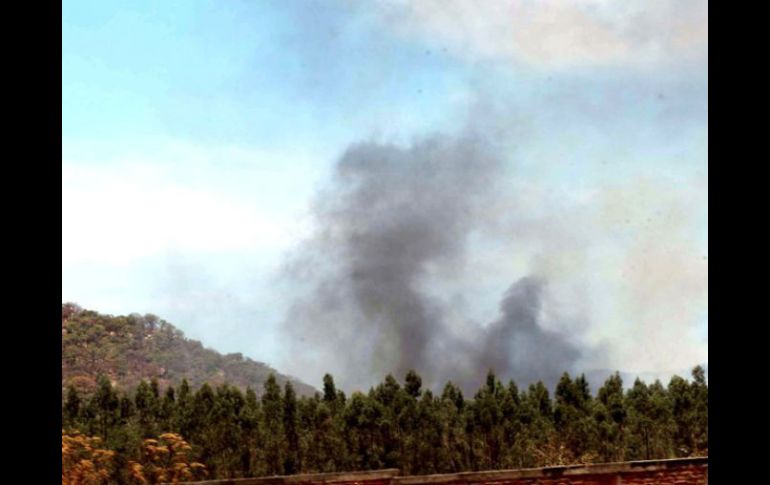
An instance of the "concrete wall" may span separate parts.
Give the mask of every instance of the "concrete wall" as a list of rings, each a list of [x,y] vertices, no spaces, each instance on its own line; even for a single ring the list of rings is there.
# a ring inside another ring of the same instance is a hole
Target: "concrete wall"
[[[189,483],[199,485],[477,485],[660,485],[708,485],[708,457],[683,459],[628,462],[606,464],[580,465],[517,470],[470,472],[454,474],[411,476],[399,476],[399,470],[393,469],[368,472],[312,474],[272,477],[217,480]]]

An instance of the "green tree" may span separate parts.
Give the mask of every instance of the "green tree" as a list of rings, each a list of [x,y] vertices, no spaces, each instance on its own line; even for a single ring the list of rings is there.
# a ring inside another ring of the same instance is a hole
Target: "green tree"
[[[676,456],[674,449],[674,431],[675,427],[670,397],[667,390],[658,379],[654,383],[649,386],[651,409],[651,417],[653,422],[652,447],[652,457],[671,458]]]
[[[674,443],[677,456],[690,456],[695,451],[696,443],[695,402],[694,404],[693,393],[690,384],[684,379],[678,376],[673,376],[670,381],[668,387],[668,393],[671,404],[672,416],[674,424]]]
[[[323,397],[324,401],[328,404],[334,403],[336,399],[337,395],[335,384],[332,376],[328,373],[323,376],[323,391],[324,395]]]
[[[192,443],[199,445],[198,450],[198,459],[203,463],[210,463],[214,452],[212,443],[210,437],[212,433],[211,430],[212,417],[216,401],[216,396],[213,390],[209,384],[205,383],[194,394],[192,402],[192,412],[190,413],[188,426],[190,431],[190,439]]]
[[[284,472],[287,474],[296,474],[301,468],[301,455],[298,453],[299,449],[299,436],[297,428],[298,423],[297,404],[296,394],[291,383],[287,381],[284,388],[283,407],[283,422],[287,448],[284,460]]]
[[[440,400],[439,416],[441,421],[444,425],[442,442],[445,443],[446,449],[445,465],[442,471],[447,473],[464,471],[468,469],[468,457],[470,453],[469,445],[465,431],[465,418],[464,414],[465,402],[461,390],[450,381],[444,387]]]
[[[502,468],[514,468],[521,467],[521,457],[524,453],[524,449],[522,441],[521,404],[520,394],[517,386],[515,382],[511,380],[508,385],[500,406],[502,414],[502,441],[501,462],[500,464]]]
[[[548,390],[541,380],[534,384],[530,384],[527,390],[521,394],[520,419],[522,432],[520,438],[520,448],[519,462],[521,467],[534,467],[549,464],[550,459],[546,456],[546,451],[549,445],[555,438],[555,431],[553,419],[553,404]]]
[[[432,474],[441,472],[445,469],[448,458],[443,437],[443,424],[440,419],[439,404],[430,390],[426,389],[422,394],[417,406],[418,417],[420,424],[417,430],[416,441],[418,445],[416,451],[415,472],[422,474]]]
[[[410,370],[406,375],[404,387],[408,395],[415,399],[419,398],[421,391],[422,381],[421,377],[417,374],[415,370]]]
[[[603,386],[598,390],[595,414],[597,424],[599,456],[602,461],[624,461],[627,444],[627,412],[622,379],[617,372],[606,380]]]
[[[692,375],[693,381],[691,385],[691,391],[693,403],[693,440],[694,454],[703,455],[708,455],[708,388],[705,376],[705,369],[701,366],[696,366],[692,371]]]
[[[399,421],[399,416],[405,405],[405,401],[409,397],[401,388],[398,381],[389,373],[383,382],[374,388],[373,397],[381,405],[383,416],[380,427],[383,450],[383,456],[384,466],[389,468],[401,466],[403,451],[403,433]]]
[[[98,422],[99,435],[106,440],[109,432],[116,423],[118,416],[119,399],[111,384],[110,380],[105,376],[100,376],[98,383],[99,385],[96,393],[92,398],[94,404],[93,408],[96,412],[96,419]]]
[[[559,435],[560,440],[566,447],[569,453],[567,459],[571,461],[579,461],[590,460],[590,453],[595,440],[595,422],[591,413],[592,401],[589,388],[585,376],[581,375],[573,381],[566,371],[557,385],[555,393],[556,404],[554,412],[554,424]]]
[[[176,397],[176,412],[174,417],[176,422],[174,428],[180,431],[181,435],[189,439],[194,435],[193,426],[193,415],[194,411],[193,398],[193,394],[187,379],[183,379],[179,386],[179,390]]]
[[[175,390],[173,386],[166,387],[166,389],[159,407],[159,420],[161,429],[165,432],[178,432],[176,414],[177,409],[176,404]]]
[[[208,421],[205,428],[206,442],[209,453],[209,466],[222,478],[236,478],[242,476],[243,459],[241,449],[244,442],[243,430],[239,422],[239,417],[245,404],[245,400],[240,390],[227,384],[223,384],[217,388],[213,405]]]
[[[120,399],[119,411],[120,421],[121,425],[126,425],[130,423],[131,419],[135,416],[135,409],[133,401],[129,397],[124,395]]]
[[[264,385],[264,393],[262,396],[262,405],[264,420],[264,427],[265,431],[264,440],[264,448],[266,471],[268,475],[278,475],[283,474],[284,470],[285,453],[284,422],[283,415],[284,411],[281,390],[274,375],[270,374]]]
[[[74,386],[70,385],[67,389],[66,400],[63,409],[63,418],[64,425],[73,427],[77,425],[82,403],[79,393]]]
[[[259,402],[255,393],[251,388],[247,388],[245,396],[245,401],[243,406],[240,411],[238,418],[239,425],[242,431],[243,441],[243,445],[240,453],[241,467],[244,476],[248,477],[255,476],[259,476],[261,473],[259,457],[257,450],[261,447],[260,414]]]
[[[633,387],[627,392],[626,400],[628,404],[629,435],[628,451],[629,455],[632,459],[642,459],[649,460],[652,456],[653,436],[655,428],[655,421],[653,417],[653,406],[649,389],[646,384],[637,378],[634,383]]]
[[[477,449],[479,451],[477,459],[478,466],[483,469],[499,469],[503,436],[503,416],[501,405],[504,399],[504,389],[493,370],[489,370],[486,379],[486,385],[476,394],[472,408],[475,428],[480,434]]]

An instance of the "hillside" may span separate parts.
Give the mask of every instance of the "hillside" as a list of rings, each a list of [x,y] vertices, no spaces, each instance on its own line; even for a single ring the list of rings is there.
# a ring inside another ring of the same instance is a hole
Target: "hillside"
[[[264,383],[270,373],[274,373],[281,386],[290,379],[298,395],[311,395],[315,392],[314,388],[295,379],[280,374],[266,364],[244,357],[239,353],[223,355],[211,349],[204,348],[201,342],[186,338],[182,332],[169,323],[153,315],[110,316],[83,309],[72,303],[62,304],[62,388],[70,384],[85,392],[94,389],[97,377],[101,374],[108,376],[118,388],[132,388],[142,379],[157,379],[161,388],[168,384],[176,385],[185,377],[194,388],[206,382],[214,386],[226,382],[244,389],[250,387],[260,394]]]

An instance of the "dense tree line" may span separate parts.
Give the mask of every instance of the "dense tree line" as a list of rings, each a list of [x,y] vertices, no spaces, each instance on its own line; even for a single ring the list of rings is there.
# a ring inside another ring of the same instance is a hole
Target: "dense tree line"
[[[665,387],[658,381],[650,385],[638,380],[626,391],[618,374],[610,376],[594,396],[584,376],[563,375],[552,396],[541,381],[521,390],[513,381],[504,386],[491,370],[483,386],[469,399],[450,381],[439,395],[422,388],[420,376],[412,370],[401,384],[391,374],[367,393],[355,392],[349,397],[337,389],[330,374],[323,378],[323,393],[298,398],[290,382],[281,387],[272,375],[267,380],[260,398],[251,388],[245,392],[226,384],[214,388],[206,383],[194,390],[186,382],[160,390],[157,381],[142,382],[130,393],[117,392],[107,378],[100,378],[97,390],[87,397],[71,386],[67,391],[62,408],[64,427],[98,438],[123,461],[137,459],[142,440],[176,432],[191,444],[195,460],[205,464],[212,477],[232,477],[395,468],[409,474],[418,474],[529,467],[582,462],[600,462],[677,457],[708,453],[708,390],[703,368],[695,367],[690,381],[675,375]]]

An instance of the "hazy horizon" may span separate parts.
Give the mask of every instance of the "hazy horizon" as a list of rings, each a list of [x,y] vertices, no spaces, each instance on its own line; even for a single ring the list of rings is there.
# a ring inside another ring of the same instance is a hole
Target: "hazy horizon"
[[[154,313],[220,353],[238,352],[315,386],[330,371],[343,389],[367,388],[389,374],[416,367],[428,384],[450,378],[474,383],[492,365],[500,376],[520,381],[608,369],[664,378],[708,361],[708,2],[500,1],[479,4],[466,1],[293,2],[95,2],[68,0],[62,4],[62,299],[106,314]]]

